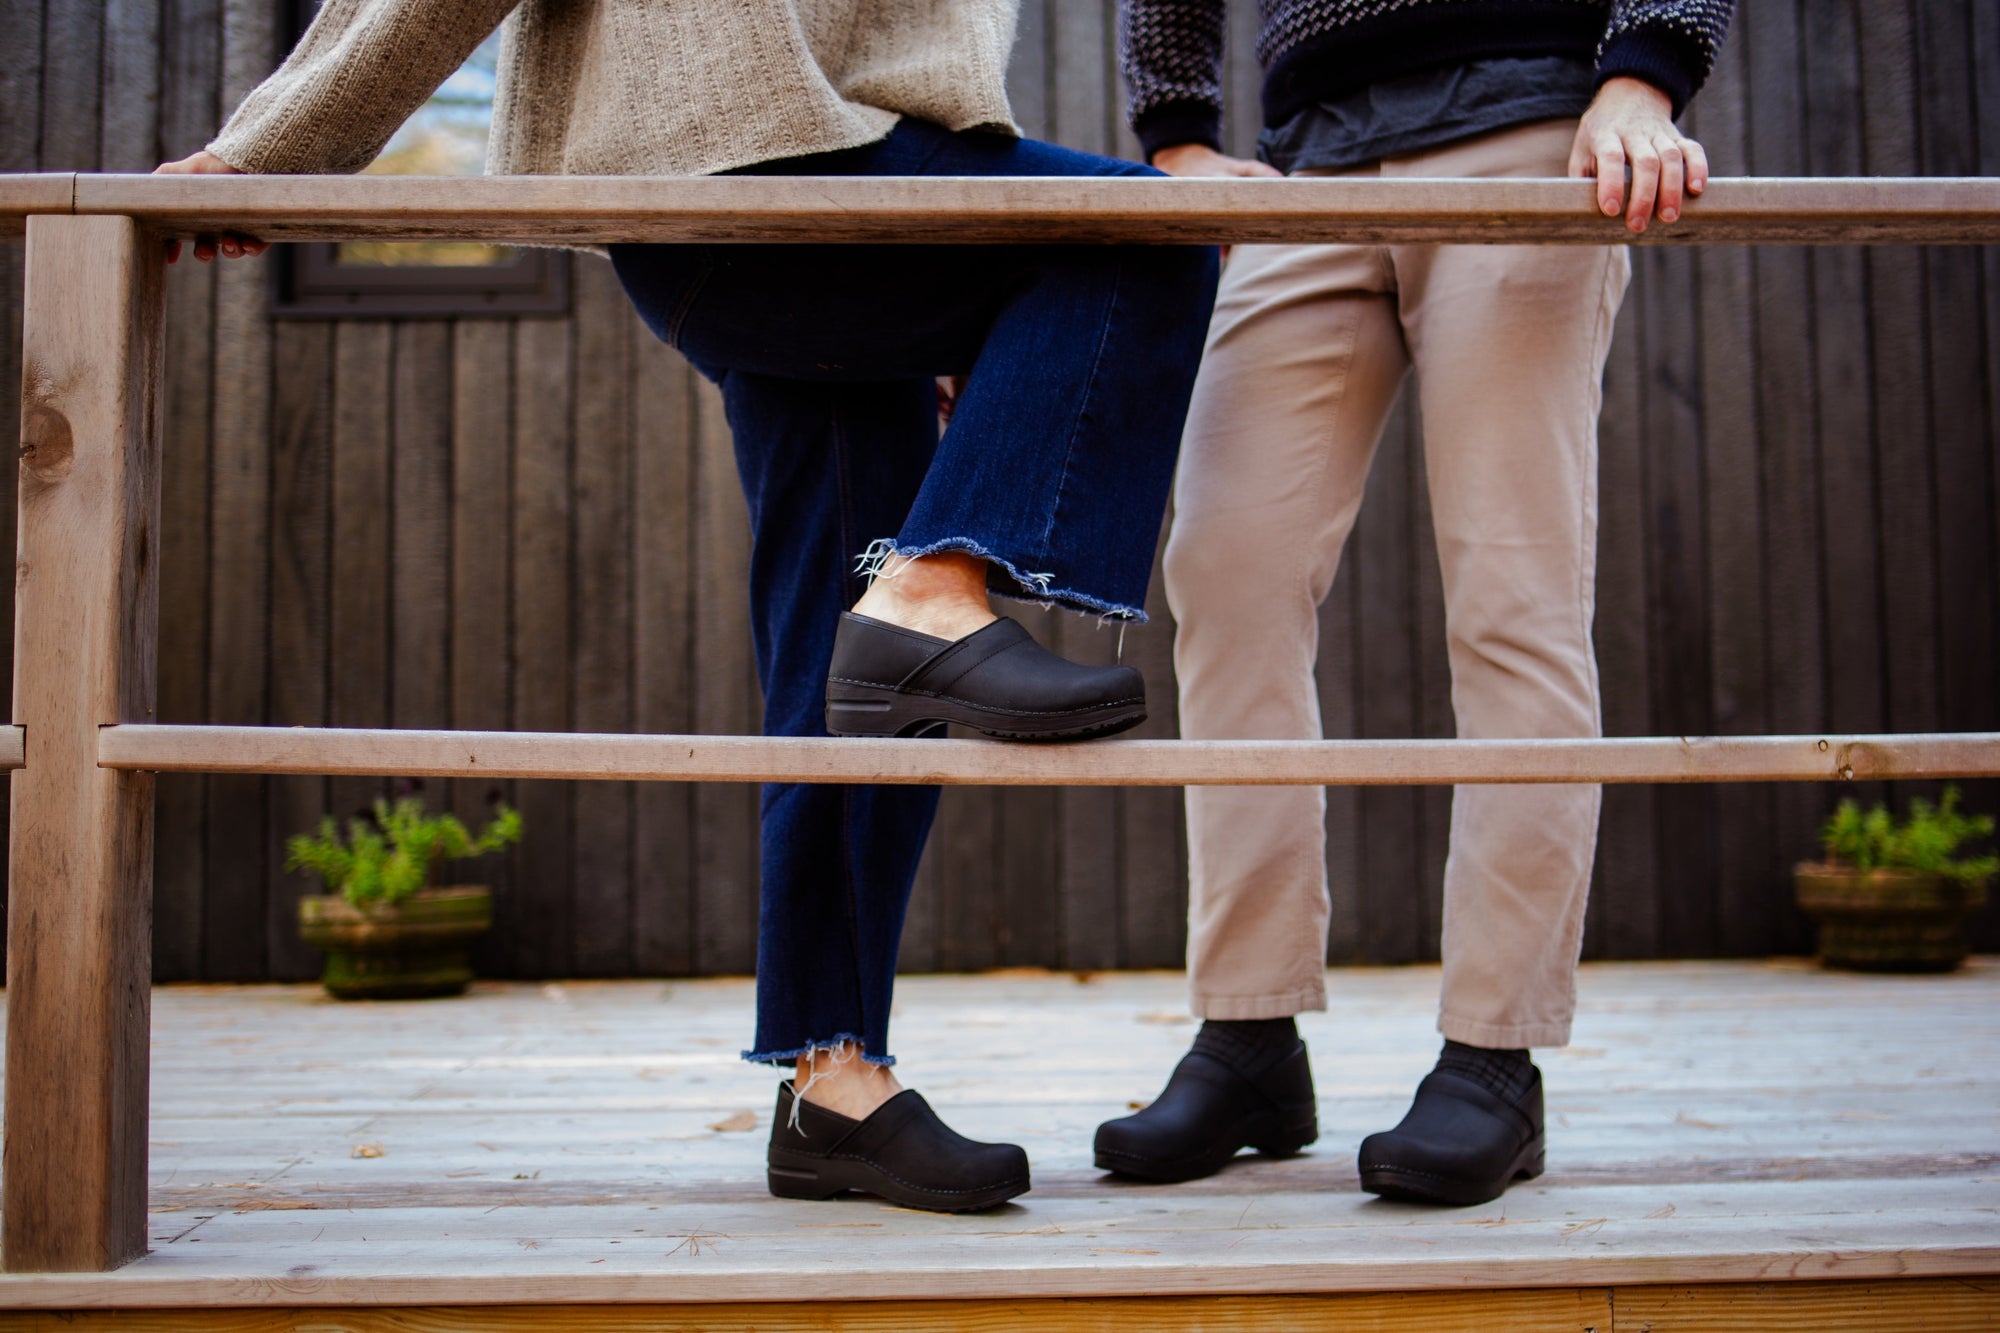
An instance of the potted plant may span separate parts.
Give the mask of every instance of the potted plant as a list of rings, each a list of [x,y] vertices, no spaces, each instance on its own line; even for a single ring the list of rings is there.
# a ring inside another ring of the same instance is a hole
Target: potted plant
[[[338,999],[418,998],[460,994],[471,981],[468,945],[491,925],[491,889],[474,885],[436,886],[431,882],[438,863],[477,856],[520,841],[520,813],[504,806],[476,837],[454,816],[427,814],[419,798],[375,801],[371,817],[350,820],[344,838],[333,817],[323,819],[316,835],[291,837],[285,869],[318,874],[329,892],[299,900],[300,937],[327,954],[322,983]]]
[[[1898,822],[1884,804],[1864,812],[1851,800],[1843,801],[1821,830],[1826,862],[1800,864],[1795,871],[1798,904],[1819,922],[1819,954],[1825,965],[1871,971],[1943,972],[1957,968],[1969,953],[1965,920],[1986,902],[1988,881],[2000,867],[2000,857],[1960,855],[1966,844],[1993,834],[1994,820],[1988,816],[1968,816],[1958,809],[1959,791],[1947,786],[1939,804],[1913,799],[1907,818]]]

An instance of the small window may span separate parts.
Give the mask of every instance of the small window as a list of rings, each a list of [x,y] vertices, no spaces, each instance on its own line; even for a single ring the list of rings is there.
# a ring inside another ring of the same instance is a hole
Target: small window
[[[274,288],[274,313],[297,317],[357,316],[562,314],[568,309],[568,254],[559,251],[450,240],[391,241],[363,240],[332,243],[302,243],[279,247],[279,279]],[[366,174],[477,175],[483,171],[492,115],[499,36],[496,31],[396,133]],[[316,0],[297,0],[296,31],[302,34],[317,6]]]

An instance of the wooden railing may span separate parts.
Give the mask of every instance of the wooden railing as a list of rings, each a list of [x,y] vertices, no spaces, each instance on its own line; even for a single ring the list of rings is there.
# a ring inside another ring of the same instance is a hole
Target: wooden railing
[[[1582,180],[1227,180],[986,178],[612,177],[214,177],[70,174],[0,177],[0,235],[18,232],[25,215],[115,216],[173,235],[232,229],[276,240],[453,238],[525,243],[816,241],[957,243],[1067,241],[1166,243],[1357,242],[1738,244],[1987,243],[1999,239],[2000,178],[1716,179],[1677,223],[1634,236],[1592,208],[1594,185]]]
[[[1541,741],[1113,742],[1038,748],[974,741],[891,741],[167,726],[153,723],[159,530],[163,237],[232,230],[278,239],[465,237],[516,242],[1368,242],[1656,244],[2000,243],[2000,180],[1715,180],[1679,223],[1634,236],[1591,209],[1592,185],[1579,181],[1258,181],[714,178],[328,178],[0,175],[0,235],[26,235],[24,375],[13,722],[0,730],[0,763],[12,776],[3,1258],[10,1271],[104,1271],[142,1253],[145,1243],[153,772],[467,775],[607,779],[1140,785],[1792,781],[2000,776],[2000,735],[1625,738]]]

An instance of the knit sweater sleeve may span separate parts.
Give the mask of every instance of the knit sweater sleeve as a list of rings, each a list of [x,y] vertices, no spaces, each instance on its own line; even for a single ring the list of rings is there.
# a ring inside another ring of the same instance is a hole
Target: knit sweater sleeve
[[[1613,0],[1610,17],[1598,53],[1598,83],[1620,76],[1637,77],[1659,88],[1672,99],[1674,116],[1679,117],[1708,76],[1735,10],[1735,0]]]
[[[326,0],[304,36],[281,67],[249,94],[207,148],[240,171],[255,173],[353,173],[370,164],[397,129],[498,25],[519,0]]]
[[[1222,63],[1225,27],[1225,0],[1121,0],[1119,7],[1120,59],[1128,90],[1128,118],[1149,159],[1161,148],[1181,143],[1198,143],[1219,149],[1222,109]]]

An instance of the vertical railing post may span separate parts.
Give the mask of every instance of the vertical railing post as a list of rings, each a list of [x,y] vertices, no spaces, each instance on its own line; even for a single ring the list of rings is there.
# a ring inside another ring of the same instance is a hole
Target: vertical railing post
[[[4,1177],[0,1255],[8,1271],[105,1271],[144,1253],[146,1236],[153,781],[151,775],[108,771],[97,766],[97,728],[108,723],[151,720],[155,699],[162,296],[162,243],[127,217],[34,216],[28,219],[13,719],[26,729],[27,766],[11,778]]]

